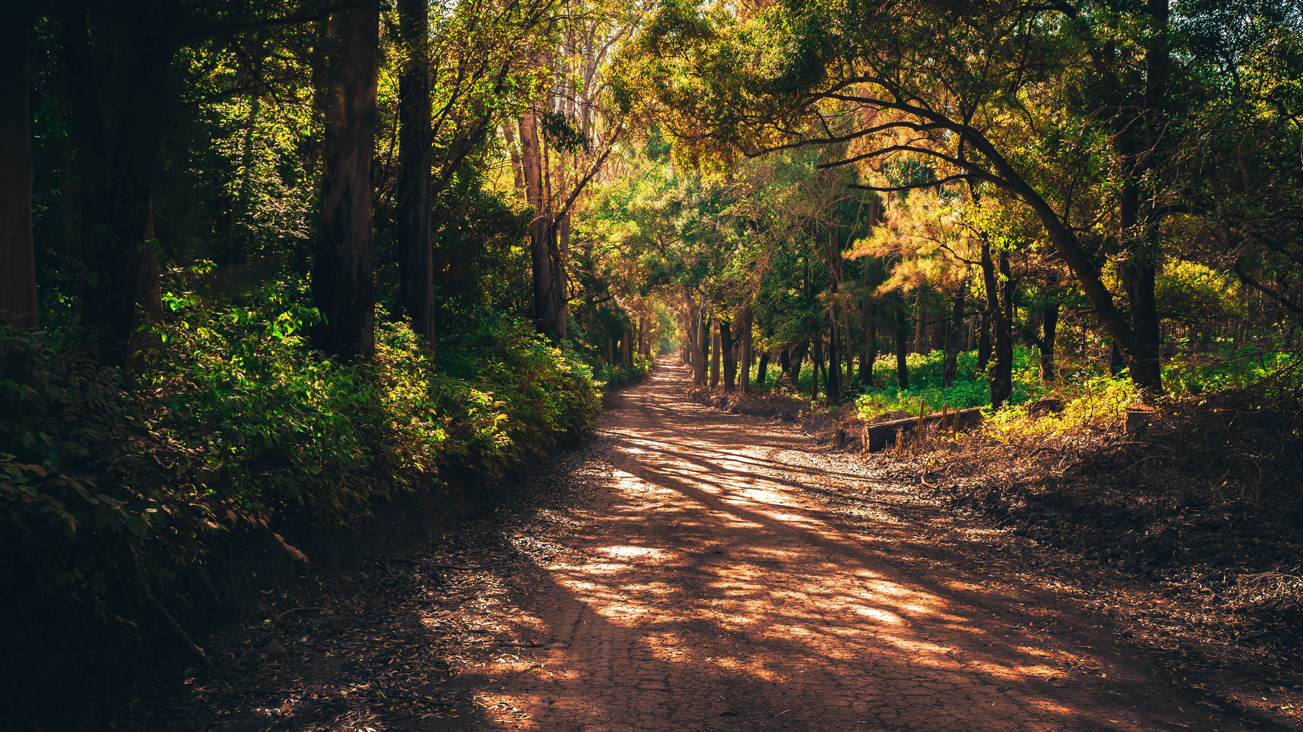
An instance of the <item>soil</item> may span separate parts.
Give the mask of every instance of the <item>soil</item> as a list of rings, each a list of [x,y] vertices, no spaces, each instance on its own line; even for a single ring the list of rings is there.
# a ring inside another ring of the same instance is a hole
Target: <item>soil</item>
[[[1128,613],[1178,613],[1180,601],[1099,564],[956,510],[936,491],[779,418],[721,412],[696,402],[687,388],[688,371],[663,358],[649,381],[614,395],[597,433],[582,446],[554,458],[493,514],[403,556],[384,556],[305,595],[270,595],[262,616],[201,641],[222,672],[214,679],[192,671],[141,689],[131,713],[113,720],[114,729],[203,730],[1018,730],[1299,729],[1303,699],[1296,670],[1264,663],[1203,669],[1137,640]]]

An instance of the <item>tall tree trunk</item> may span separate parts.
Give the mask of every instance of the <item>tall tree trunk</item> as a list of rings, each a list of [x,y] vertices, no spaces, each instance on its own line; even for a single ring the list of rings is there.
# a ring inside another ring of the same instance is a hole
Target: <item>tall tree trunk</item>
[[[760,387],[765,387],[767,382],[767,371],[771,358],[769,351],[762,351],[757,362],[757,371],[756,384]]]
[[[60,0],[61,34],[69,85],[81,189],[83,263],[86,273],[82,295],[82,321],[98,334],[100,359],[110,365],[125,365],[133,324],[149,198],[162,169],[162,143],[175,107],[168,75],[177,41],[174,30],[179,9],[177,0],[123,0],[88,3],[84,0]]]
[[[704,308],[699,308],[697,324],[697,352],[694,356],[694,380],[697,386],[706,386],[709,357],[709,319],[705,313]]]
[[[160,253],[154,230],[153,206],[151,201],[147,215],[145,232],[137,294],[137,302],[149,318],[156,323],[162,320],[163,312]]]
[[[836,320],[835,307],[829,309],[829,333],[828,366],[825,380],[827,397],[830,402],[835,403],[839,401],[842,393],[841,374],[841,362],[839,344],[840,329]]]
[[[734,349],[735,345],[730,322],[722,319],[719,322],[719,329],[720,347],[722,355],[723,376],[725,391],[730,392],[734,391],[736,383],[737,362],[734,356]]]
[[[985,372],[989,363],[991,354],[991,339],[990,326],[991,320],[989,310],[984,310],[979,314],[977,328],[978,352],[977,371],[981,373]]]
[[[812,376],[811,401],[817,399],[819,388],[819,381],[820,373],[823,369],[823,344],[821,336],[816,336],[813,341],[812,346]]]
[[[865,339],[864,347],[862,351],[859,372],[860,383],[866,387],[874,387],[874,381],[873,369],[877,356],[877,306],[872,300],[866,299],[863,308]]]
[[[369,360],[374,354],[374,243],[372,237],[372,199],[371,170],[374,153],[378,66],[379,0],[367,0],[357,9],[335,11],[329,19],[332,54],[326,69],[328,89],[326,105],[320,233],[312,280],[314,303],[325,319],[318,329],[316,341],[321,350],[344,360]]]
[[[1040,342],[1040,378],[1045,383],[1050,383],[1056,381],[1058,377],[1055,361],[1055,340],[1060,308],[1059,302],[1055,302],[1042,310],[1042,334]]]
[[[809,344],[806,342],[801,342],[795,348],[791,354],[789,370],[791,382],[794,390],[799,392],[799,377],[802,370],[804,361],[809,349]]]
[[[528,193],[525,186],[522,164],[521,152],[516,139],[516,133],[511,124],[503,124],[502,130],[513,172],[513,181],[514,187],[522,199],[528,200]]]
[[[520,122],[522,168],[528,195],[526,200],[534,211],[530,228],[533,293],[533,310],[536,329],[556,343],[563,338],[562,316],[557,307],[560,298],[555,290],[558,277],[559,258],[550,202],[544,188],[543,154],[536,113],[531,107],[523,113]]]
[[[410,318],[412,329],[433,349],[436,344],[436,309],[431,232],[432,221],[431,180],[431,93],[428,44],[429,20],[427,0],[399,0],[397,4],[399,17],[399,34],[405,54],[404,65],[399,78],[399,175],[395,216],[399,269],[399,302],[401,310]]]
[[[27,37],[30,21],[30,10],[25,2],[9,2],[0,9],[0,321],[18,328],[34,328],[39,326],[32,217],[32,191],[33,183],[28,82]]]
[[[555,223],[554,241],[555,245],[553,275],[553,291],[556,328],[561,341],[568,338],[568,288],[567,275],[569,264],[571,225],[571,214],[568,209]]]
[[[750,306],[743,309],[742,320],[742,331],[741,335],[742,345],[741,385],[743,393],[750,393],[751,389],[750,371],[753,356],[752,349],[752,312]]]
[[[897,364],[897,377],[898,385],[901,390],[909,390],[909,377],[907,361],[908,342],[910,333],[910,322],[905,310],[904,300],[902,296],[898,295],[894,298],[895,304],[895,326],[894,330],[895,352]]]
[[[952,299],[952,315],[951,324],[946,344],[946,354],[943,366],[942,382],[943,388],[947,388],[953,384],[956,378],[957,366],[957,357],[964,339],[963,324],[964,318],[965,298],[967,287],[967,280],[959,286],[956,294]]]
[[[710,365],[710,380],[709,385],[712,390],[719,385],[720,377],[721,346],[720,341],[719,328],[723,327],[721,319],[716,318],[717,327],[710,339],[711,344]]]
[[[1010,396],[1012,389],[1012,340],[1009,319],[1011,308],[1011,285],[1007,251],[1001,250],[999,254],[999,273],[1004,278],[997,277],[996,264],[993,260],[989,244],[984,242],[981,251],[981,265],[987,298],[987,312],[991,314],[995,364],[990,373],[991,404],[994,409],[1000,409]]]

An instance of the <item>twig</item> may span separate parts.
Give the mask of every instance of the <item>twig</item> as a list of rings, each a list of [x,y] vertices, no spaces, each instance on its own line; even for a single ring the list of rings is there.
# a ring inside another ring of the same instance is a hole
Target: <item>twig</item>
[[[286,616],[297,612],[306,611],[324,611],[324,608],[318,607],[301,607],[290,609],[279,614],[276,619],[278,621]]]
[[[194,642],[162,604],[154,597],[150,595],[149,599],[165,620],[172,630],[187,648],[201,663],[211,676],[218,676],[218,671],[202,650]]]

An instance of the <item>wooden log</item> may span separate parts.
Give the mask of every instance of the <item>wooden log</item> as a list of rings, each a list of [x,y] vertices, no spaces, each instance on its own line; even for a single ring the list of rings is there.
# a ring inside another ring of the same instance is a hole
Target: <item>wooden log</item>
[[[932,425],[940,423],[943,429],[958,431],[968,429],[981,423],[984,419],[980,407],[950,412],[945,412],[874,423],[864,423],[862,434],[863,449],[867,452],[880,450],[895,444],[901,434],[905,437],[910,437],[921,427],[925,429]]]

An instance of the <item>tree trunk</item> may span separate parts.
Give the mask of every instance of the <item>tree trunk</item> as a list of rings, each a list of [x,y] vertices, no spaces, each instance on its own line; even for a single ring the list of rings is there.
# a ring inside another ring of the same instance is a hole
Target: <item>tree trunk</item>
[[[749,306],[743,309],[741,338],[742,344],[741,384],[743,393],[750,393],[751,389],[750,371],[753,356],[752,349],[752,312]]]
[[[720,375],[721,347],[719,333],[719,328],[722,327],[722,320],[716,318],[717,326],[714,333],[710,339],[711,344],[710,367],[710,380],[709,385],[712,390],[719,385]]]
[[[697,326],[698,332],[697,344],[698,350],[695,356],[694,371],[696,386],[706,386],[709,357],[709,320],[702,307],[699,311]]]
[[[785,376],[791,380],[790,374],[791,368],[791,349],[787,348],[782,348],[779,353],[780,379]]]
[[[765,387],[767,382],[767,371],[771,357],[769,351],[763,351],[760,355],[757,365],[757,371],[756,384],[760,387]]]
[[[513,172],[513,186],[523,200],[528,200],[528,192],[525,186],[521,154],[516,138],[516,133],[511,124],[503,124],[502,131]]]
[[[978,354],[977,371],[981,373],[985,372],[989,363],[991,354],[991,343],[990,322],[991,322],[989,310],[983,310],[978,319],[977,332],[978,330]]]
[[[835,307],[831,307],[829,313],[829,342],[828,365],[825,382],[827,395],[830,402],[836,403],[840,400],[842,392],[841,375],[841,356],[839,347],[840,333],[835,314]]]
[[[398,0],[399,34],[405,55],[405,63],[399,78],[399,176],[396,193],[395,232],[399,263],[399,303],[401,311],[410,318],[412,329],[433,349],[436,343],[436,310],[431,233],[431,97],[428,47],[429,27],[428,4],[427,0]]]
[[[152,200],[147,215],[137,294],[137,302],[149,318],[156,323],[161,321],[163,314],[160,253],[158,242],[155,237]]]
[[[33,181],[26,40],[31,14],[25,2],[5,3],[0,13],[0,321],[20,329],[39,327],[32,218],[32,193]]]
[[[811,401],[817,399],[819,388],[819,380],[820,374],[823,369],[823,344],[821,336],[817,336],[813,341],[812,352],[813,363],[812,378]]]
[[[100,359],[108,365],[125,365],[133,324],[149,198],[162,167],[161,152],[175,102],[168,76],[177,41],[173,30],[179,8],[176,0],[143,0],[135,2],[60,0],[61,30],[81,187],[82,260],[86,271],[82,296],[82,321],[98,335]]]
[[[374,243],[372,239],[372,202],[371,169],[375,146],[375,123],[377,110],[379,9],[378,0],[366,0],[360,9],[334,11],[329,20],[332,51],[326,70],[327,88],[321,203],[321,226],[312,279],[313,301],[325,320],[318,328],[316,342],[320,350],[345,360],[370,360],[374,352]]]
[[[790,372],[793,389],[799,393],[799,376],[802,370],[804,361],[809,349],[809,343],[803,342],[796,346],[791,355]]]
[[[967,280],[959,286],[956,294],[952,299],[952,316],[950,328],[946,344],[946,354],[943,366],[942,383],[943,388],[948,388],[955,382],[957,369],[957,357],[964,339],[963,327]]]
[[[1118,267],[1129,300],[1130,330],[1111,326],[1110,331],[1126,362],[1132,383],[1144,394],[1157,394],[1162,392],[1160,351],[1161,331],[1155,293],[1156,271],[1162,256],[1157,237],[1158,218],[1153,204],[1157,197],[1158,159],[1164,124],[1162,102],[1166,94],[1169,71],[1168,27],[1169,21],[1168,0],[1148,0],[1147,7],[1153,27],[1162,31],[1152,34],[1146,48],[1146,75],[1142,126],[1136,125],[1126,107],[1117,110],[1115,120],[1118,151],[1127,169],[1122,181],[1119,211],[1119,238],[1126,250],[1126,258]],[[1143,148],[1138,139],[1137,127],[1143,127]]]
[[[1045,383],[1050,383],[1056,381],[1058,376],[1055,361],[1055,340],[1060,308],[1060,304],[1056,302],[1047,307],[1042,313],[1042,334],[1040,348],[1040,378]]]
[[[719,322],[719,340],[722,357],[724,387],[726,392],[734,391],[736,383],[737,363],[733,353],[735,345],[730,322],[722,319]]]
[[[874,385],[874,376],[873,371],[877,356],[877,304],[867,299],[863,309],[863,314],[865,326],[865,342],[861,357],[859,372],[859,381],[866,387],[871,389]]]
[[[908,342],[910,333],[910,322],[905,311],[904,298],[898,295],[895,298],[895,321],[894,335],[897,366],[897,375],[898,385],[901,390],[909,390],[909,377],[907,361]]]
[[[1002,249],[999,254],[999,274],[1003,276],[1003,281],[997,277],[996,264],[993,260],[989,244],[983,241],[981,253],[981,264],[984,288],[987,294],[987,311],[991,316],[994,341],[994,367],[989,375],[992,409],[1000,409],[1012,393],[1012,342],[1009,319],[1011,307],[1011,282],[1009,276],[1009,262],[1007,252]]]
[[[531,107],[522,114],[520,126],[522,168],[527,192],[527,201],[533,211],[530,229],[533,296],[533,313],[536,329],[555,343],[563,338],[562,316],[557,309],[559,298],[555,290],[559,259],[550,203],[544,189],[542,152],[536,113]]]

